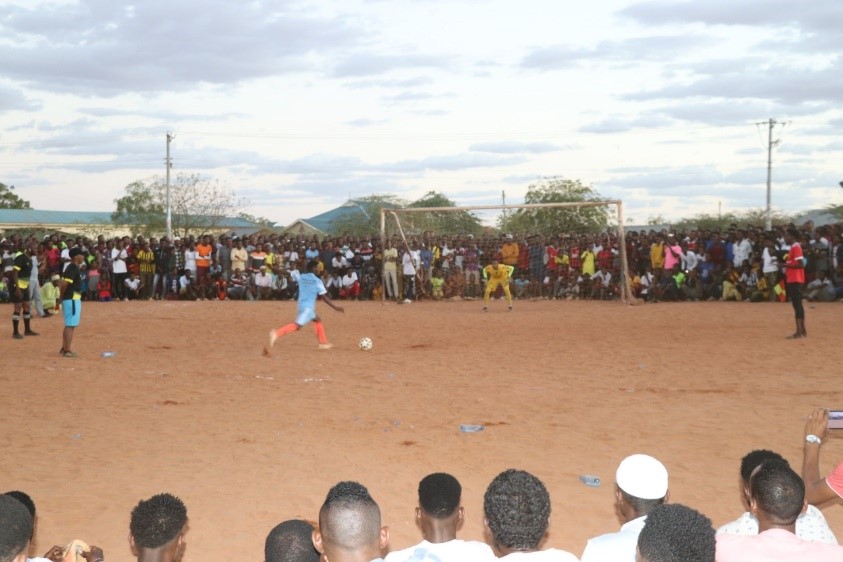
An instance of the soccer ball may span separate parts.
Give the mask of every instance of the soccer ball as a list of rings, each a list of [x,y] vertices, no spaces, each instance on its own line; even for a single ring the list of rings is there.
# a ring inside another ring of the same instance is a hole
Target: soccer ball
[[[364,337],[359,340],[359,348],[363,351],[368,351],[372,350],[373,346],[373,342],[371,338],[367,337]]]

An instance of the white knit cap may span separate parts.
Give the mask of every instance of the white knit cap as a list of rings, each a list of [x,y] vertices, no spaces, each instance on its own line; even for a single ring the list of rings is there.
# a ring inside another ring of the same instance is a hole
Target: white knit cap
[[[648,455],[642,454],[634,454],[624,459],[620,464],[616,473],[616,482],[619,488],[631,496],[643,499],[662,499],[668,492],[668,473],[666,467],[658,460]]]

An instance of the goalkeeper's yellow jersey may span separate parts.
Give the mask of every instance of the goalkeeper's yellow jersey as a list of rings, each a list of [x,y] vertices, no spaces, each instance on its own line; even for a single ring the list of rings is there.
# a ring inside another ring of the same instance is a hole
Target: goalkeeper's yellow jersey
[[[511,276],[515,268],[513,266],[509,266],[502,264],[498,264],[498,266],[488,265],[483,269],[483,275],[485,279],[504,280]]]

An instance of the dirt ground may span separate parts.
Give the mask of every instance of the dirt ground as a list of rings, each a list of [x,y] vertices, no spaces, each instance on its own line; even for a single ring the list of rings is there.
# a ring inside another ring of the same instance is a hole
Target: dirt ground
[[[482,495],[491,478],[508,467],[524,468],[542,478],[551,493],[553,513],[547,544],[580,554],[588,537],[618,529],[613,509],[613,475],[620,458],[643,451],[663,460],[670,473],[671,500],[697,507],[720,525],[742,513],[737,484],[739,459],[753,447],[779,450],[800,470],[803,417],[815,406],[843,408],[839,338],[843,308],[840,303],[810,305],[807,310],[808,340],[784,340],[792,330],[792,309],[786,304],[694,303],[629,306],[595,302],[517,302],[513,314],[498,300],[483,315],[478,302],[391,304],[347,302],[345,315],[319,305],[334,349],[318,352],[312,328],[279,339],[273,358],[260,356],[268,329],[292,321],[296,304],[227,302],[86,303],[75,346],[79,359],[59,358],[61,318],[33,322],[42,335],[19,342],[5,336],[1,341],[0,488],[26,490],[37,502],[39,517],[34,553],[77,537],[103,547],[109,560],[132,559],[127,541],[129,513],[138,500],[166,490],[184,499],[191,520],[184,561],[233,559],[262,560],[265,535],[276,523],[295,516],[314,520],[326,492],[337,481],[350,479],[364,482],[380,505],[395,549],[420,541],[413,517],[418,479],[433,471],[449,471],[463,483],[466,522],[460,537],[482,539]],[[827,471],[843,458],[843,437],[823,445],[821,469]],[[824,509],[833,530],[843,538],[843,505]],[[598,475],[603,483],[595,489],[579,482],[582,474]],[[372,352],[360,352],[356,342],[364,335],[374,339]],[[485,424],[482,433],[460,433],[460,424]]]

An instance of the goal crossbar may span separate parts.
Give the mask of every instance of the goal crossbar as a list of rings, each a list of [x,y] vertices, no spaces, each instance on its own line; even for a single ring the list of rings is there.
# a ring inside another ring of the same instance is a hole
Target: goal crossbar
[[[631,298],[631,292],[629,286],[629,276],[626,252],[625,232],[623,218],[623,205],[622,200],[608,200],[573,202],[509,205],[487,205],[436,207],[382,208],[380,212],[380,230],[382,247],[386,248],[386,213],[392,214],[396,220],[399,213],[448,212],[457,211],[525,209],[572,208],[606,206],[615,205],[617,210],[618,234],[618,239],[620,258],[620,269],[621,277],[619,286],[621,303],[627,304]],[[403,231],[398,221],[402,239],[406,242]]]

